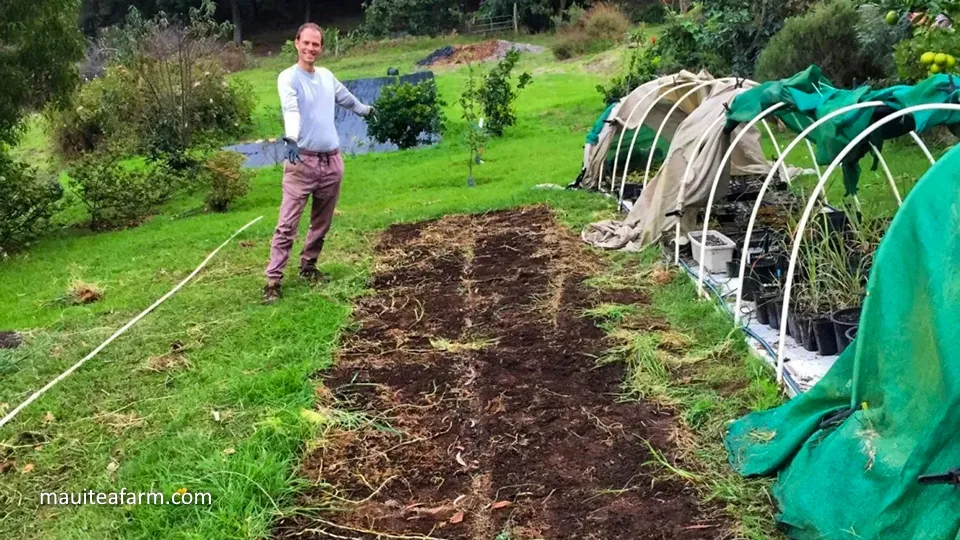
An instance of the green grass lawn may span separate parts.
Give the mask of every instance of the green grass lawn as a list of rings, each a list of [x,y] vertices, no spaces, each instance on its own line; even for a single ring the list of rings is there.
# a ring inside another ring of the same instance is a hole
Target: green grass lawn
[[[315,390],[311,375],[328,366],[341,333],[350,320],[352,299],[365,293],[375,233],[392,224],[535,203],[549,203],[565,223],[576,230],[586,223],[613,215],[610,200],[582,192],[534,189],[537,184],[567,184],[580,170],[584,135],[604,107],[594,86],[605,81],[618,62],[613,54],[558,63],[548,54],[524,57],[522,67],[534,73],[534,83],[518,98],[518,124],[488,146],[473,189],[466,188],[468,151],[461,138],[465,128],[455,103],[465,80],[465,71],[438,71],[438,86],[447,103],[448,130],[439,146],[404,152],[348,157],[339,211],[321,263],[334,280],[317,288],[289,278],[282,303],[268,308],[258,303],[280,196],[280,168],[258,170],[251,194],[227,214],[183,214],[201,203],[199,199],[184,199],[138,228],[98,234],[69,228],[38,241],[26,251],[0,263],[0,329],[24,331],[28,343],[14,351],[0,351],[0,414],[17,404],[84,355],[187,275],[207,254],[243,224],[261,215],[265,218],[224,250],[197,279],[0,431],[0,456],[12,469],[0,475],[0,538],[91,538],[117,537],[228,538],[267,536],[274,516],[291,511],[299,485],[294,473],[301,451],[319,438],[322,426],[300,412],[311,408]],[[119,491],[121,487],[131,491],[159,491],[169,495],[179,489],[213,494],[212,506],[39,506],[40,491]],[[397,41],[327,63],[340,79],[383,75],[391,65],[410,72],[415,61],[448,41],[437,39]],[[708,348],[725,339],[730,326],[717,318],[698,330],[698,324],[712,309],[697,303],[689,287],[676,285],[654,299],[660,309]],[[235,75],[252,83],[260,101],[251,138],[278,136],[281,127],[275,77],[289,62],[270,57],[254,69]],[[899,144],[887,154],[905,192],[923,168],[920,152]],[[102,287],[103,301],[84,306],[69,305],[61,299],[77,279]],[[870,172],[864,178],[864,202],[889,210],[885,181]],[[32,125],[18,155],[47,160],[42,129]],[[760,396],[748,406],[771,404],[760,380]],[[745,348],[737,346],[737,365],[742,367]]]

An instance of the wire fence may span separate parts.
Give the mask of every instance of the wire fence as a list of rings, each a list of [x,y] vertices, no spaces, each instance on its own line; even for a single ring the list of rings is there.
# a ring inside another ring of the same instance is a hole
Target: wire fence
[[[480,18],[467,22],[466,29],[466,33],[471,35],[503,33],[511,31],[511,30],[518,34],[519,30],[518,11],[516,2],[513,5],[513,14],[509,15]]]

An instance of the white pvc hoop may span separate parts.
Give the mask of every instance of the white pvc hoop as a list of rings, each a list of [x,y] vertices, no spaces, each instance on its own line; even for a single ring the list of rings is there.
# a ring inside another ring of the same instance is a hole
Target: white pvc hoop
[[[890,186],[898,205],[898,209],[901,206],[903,201],[901,195],[891,172],[887,164],[880,151],[872,143],[868,143],[872,152],[878,160],[881,166]]]
[[[686,187],[693,165],[700,150],[706,139],[721,121],[727,120],[725,114],[721,114],[716,120],[707,127],[696,142],[695,147],[697,153],[688,162],[680,184],[676,208],[676,212],[681,212],[685,203],[685,193]],[[679,265],[679,250],[681,231],[680,217],[679,216],[675,227],[675,258],[674,263]]]
[[[727,82],[730,78],[722,78],[705,82],[695,87],[679,98],[667,113],[659,125],[652,142],[645,169],[643,183],[645,188],[649,179],[649,174],[652,167],[653,158],[654,154],[653,150],[655,149],[664,129],[672,115],[688,97],[706,87],[722,82]],[[699,150],[699,144],[696,148]]]
[[[697,286],[699,295],[703,295],[704,270],[704,263],[706,252],[706,241],[709,228],[709,221],[712,207],[719,182],[724,173],[726,165],[740,140],[764,117],[786,105],[781,101],[764,110],[743,126],[741,130],[733,140],[724,155],[713,181],[707,203],[701,237],[700,263],[698,270],[698,279]],[[770,177],[777,168],[772,167]],[[782,161],[782,155],[777,161]]]
[[[735,321],[739,322],[741,310],[743,286],[745,275],[747,252],[755,226],[756,218],[767,190],[772,180],[776,166],[768,174],[761,187],[747,226],[741,258],[739,274],[739,283],[734,310]],[[838,116],[854,110],[884,105],[879,101],[872,101],[850,105],[831,112],[814,122],[795,137],[786,147],[780,159],[785,159],[802,140],[809,142],[806,138],[809,134],[821,125]],[[820,170],[817,166],[818,176],[818,183],[825,183],[826,176],[819,174]],[[812,146],[808,147],[812,153]]]
[[[781,152],[780,148],[766,120],[761,118],[761,122],[765,126],[773,144],[778,158],[771,170],[770,175],[761,190],[758,201],[762,200],[762,196],[770,179],[779,166],[783,173],[784,180],[790,185],[791,180],[785,164],[785,154]],[[690,159],[685,170],[678,195],[676,210],[681,212],[685,201],[685,192],[686,184],[690,175],[694,159]],[[682,232],[679,219],[675,227],[675,237],[674,264],[679,264],[680,251],[679,244]],[[720,120],[726,119],[724,114],[707,128],[696,143],[696,148],[699,149]],[[816,163],[815,153],[811,144],[807,141],[808,148],[815,165],[818,178],[820,177],[820,170]],[[754,208],[755,215],[759,207]]]
[[[914,130],[909,133],[916,143],[921,149],[925,155],[931,165],[935,164],[935,160],[928,148],[919,136]]]
[[[615,159],[611,176],[611,182],[610,191],[614,191],[616,184],[616,175],[618,166],[619,156],[626,131],[626,126],[630,125],[630,121],[640,106],[646,99],[672,82],[668,81],[660,84],[656,87],[645,94],[638,101],[631,110],[624,123],[621,127],[621,131],[615,155]]]
[[[618,200],[618,209],[622,201],[627,177],[629,169],[629,165],[636,142],[640,131],[639,126],[642,126],[646,118],[664,97],[681,89],[697,84],[697,81],[676,85],[665,93],[658,96],[656,100],[646,109],[638,124],[638,129],[635,130],[627,156],[622,177]]]
[[[831,176],[843,159],[859,144],[875,131],[885,125],[912,113],[931,110],[942,110],[960,112],[960,104],[941,104],[928,104],[912,106],[893,113],[877,121],[855,137],[836,157],[827,170],[824,176],[818,183],[810,197],[799,222],[794,237],[784,289],[783,304],[781,316],[781,329],[785,328],[788,319],[790,299],[799,251],[801,239],[816,202],[816,196],[823,188],[827,179]],[[784,367],[784,354],[786,333],[782,330],[779,337],[777,356],[777,381],[782,383]]]

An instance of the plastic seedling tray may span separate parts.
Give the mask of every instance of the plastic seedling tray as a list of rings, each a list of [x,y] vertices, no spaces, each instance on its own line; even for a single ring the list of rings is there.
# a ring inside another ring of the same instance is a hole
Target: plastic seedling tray
[[[691,242],[694,260],[700,265],[704,266],[707,271],[711,273],[722,273],[726,271],[726,263],[731,260],[736,246],[733,241],[724,235],[714,230],[708,230],[706,238],[706,247],[704,261],[700,260],[702,245],[701,239],[702,235],[702,231],[689,232],[688,237]]]

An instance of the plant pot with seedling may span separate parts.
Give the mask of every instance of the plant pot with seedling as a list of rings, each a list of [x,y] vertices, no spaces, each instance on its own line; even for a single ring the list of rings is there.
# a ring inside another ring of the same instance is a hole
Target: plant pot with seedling
[[[769,320],[768,323],[769,327],[774,330],[781,330],[781,312],[783,303],[782,298],[778,296],[767,303],[767,312]]]
[[[800,344],[806,351],[814,352],[818,351],[817,346],[816,338],[811,325],[812,319],[809,313],[798,315],[798,325],[800,333]]]
[[[837,354],[837,343],[833,324],[828,316],[820,316],[812,320],[811,324],[817,345],[818,353],[822,356],[829,356]]]
[[[841,354],[849,345],[851,340],[847,336],[848,331],[854,329],[858,326],[861,312],[861,307],[848,308],[839,310],[832,313],[831,318],[834,327],[837,343],[837,349]]]

